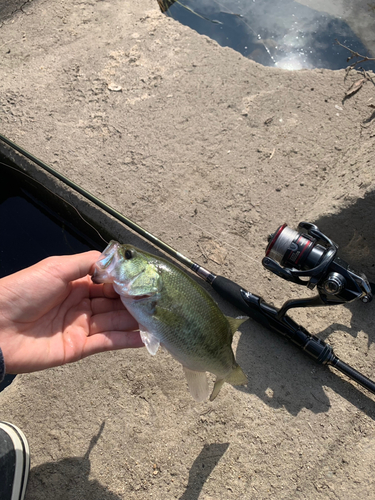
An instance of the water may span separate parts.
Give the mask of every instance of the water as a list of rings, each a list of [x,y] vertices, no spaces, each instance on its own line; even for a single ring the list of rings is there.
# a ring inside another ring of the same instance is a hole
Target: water
[[[45,188],[5,165],[9,161],[0,154],[0,168],[1,172],[0,195],[0,232],[1,236],[0,249],[0,278],[29,266],[49,256],[79,253],[93,249],[103,250],[103,243],[92,229],[82,220],[74,209],[51,193]],[[0,391],[5,389],[14,379],[15,375],[7,375],[0,387]]]
[[[221,45],[230,47],[251,59],[264,65],[293,70],[312,68],[340,69],[348,67],[347,59],[351,52],[336,43],[336,39],[354,51],[369,57],[375,57],[375,8],[366,0],[336,0],[320,2],[316,0],[304,0],[306,4],[319,8],[319,10],[292,0],[206,0],[179,0],[168,8],[167,13],[178,21],[215,40]],[[364,69],[375,71],[375,60],[361,65]],[[188,10],[192,9],[196,14]]]
[[[0,232],[1,236],[0,251],[0,278],[29,266],[49,256],[70,254],[87,251],[93,249],[102,249],[103,245],[95,241],[82,232],[82,221],[77,213],[59,199],[54,199],[54,205],[51,205],[51,199],[53,195],[42,186],[28,184],[28,179],[4,166],[0,166],[1,170],[0,203]]]

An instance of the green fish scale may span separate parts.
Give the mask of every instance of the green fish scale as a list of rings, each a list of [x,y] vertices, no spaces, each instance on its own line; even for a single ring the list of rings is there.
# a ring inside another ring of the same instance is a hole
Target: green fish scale
[[[162,285],[157,295],[144,300],[123,299],[125,305],[140,323],[151,333],[159,339],[160,343],[179,361],[190,370],[209,371],[219,376],[224,376],[231,371],[236,364],[231,346],[232,334],[228,321],[215,302],[208,293],[189,276],[178,268],[161,259],[156,259],[152,255],[147,264],[153,267],[161,278]]]

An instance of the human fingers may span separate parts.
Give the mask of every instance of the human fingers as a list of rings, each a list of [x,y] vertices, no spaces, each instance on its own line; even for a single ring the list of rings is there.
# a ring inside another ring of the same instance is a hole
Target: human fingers
[[[11,303],[14,309],[14,304],[19,304],[24,309],[33,309],[35,305],[40,310],[40,302],[46,307],[50,307],[54,302],[63,300],[67,293],[67,284],[72,281],[76,281],[87,276],[96,261],[101,254],[96,251],[91,251],[80,254],[65,256],[57,256],[49,257],[28,268],[22,270],[6,277],[1,280],[2,290],[2,296],[6,299],[5,302]],[[114,291],[107,287],[101,292],[111,297],[116,296]]]
[[[119,298],[113,299],[102,297],[99,297],[91,299],[91,307],[93,315],[98,314],[119,310],[125,310],[125,307]]]
[[[82,357],[86,357],[100,352],[112,350],[116,350],[128,348],[136,348],[143,347],[144,345],[141,339],[139,331],[132,331],[128,332],[120,331],[105,331],[107,332],[98,333],[88,337],[86,340],[82,353]]]
[[[78,254],[50,257],[40,262],[36,265],[51,275],[62,280],[67,283],[77,280],[86,276],[89,274],[100,255],[100,252],[94,250]]]
[[[119,296],[115,291],[112,284],[108,283],[100,284],[95,284],[91,282],[90,284],[89,293],[91,298],[99,297],[114,298],[118,298]]]
[[[139,326],[136,320],[131,315],[127,310],[123,309],[123,310],[112,311],[93,315],[90,319],[90,336],[95,334],[104,332],[109,331],[122,331],[123,333],[134,330],[138,330]]]

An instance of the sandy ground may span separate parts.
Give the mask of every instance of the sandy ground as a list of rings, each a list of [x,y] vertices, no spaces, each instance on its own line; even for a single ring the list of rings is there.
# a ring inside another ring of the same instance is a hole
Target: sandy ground
[[[340,245],[340,255],[375,282],[374,154],[375,122],[370,104],[375,104],[375,86],[368,81],[356,95],[344,101],[345,92],[359,75],[323,70],[292,72],[265,68],[161,15],[154,0],[55,1],[37,0],[15,6],[9,18],[9,2],[0,4],[0,14],[8,16],[0,28],[0,108],[1,132],[198,262],[279,306],[286,299],[314,294],[268,273],[261,266],[268,235],[285,221],[294,228],[301,219],[314,222]],[[201,500],[253,499],[374,499],[375,397],[332,370],[316,364],[288,342],[249,320],[242,326],[234,341],[237,359],[250,379],[247,388],[224,387],[216,401],[196,404],[189,395],[180,365],[164,351],[152,359],[144,349],[98,355],[75,364],[20,377],[0,395],[0,419],[15,422],[27,434],[33,455],[27,500],[59,499],[122,500],[166,499]],[[375,378],[374,305],[357,304],[297,311],[291,315],[307,329],[332,344],[337,355],[370,377]],[[234,315],[238,312],[215,296],[225,313]]]

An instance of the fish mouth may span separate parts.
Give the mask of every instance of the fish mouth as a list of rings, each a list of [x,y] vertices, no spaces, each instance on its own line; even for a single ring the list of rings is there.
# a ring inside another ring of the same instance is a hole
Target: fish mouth
[[[151,297],[155,297],[156,294],[143,294],[145,295],[129,296],[132,300],[137,301],[137,302],[150,299]]]
[[[93,273],[91,279],[94,284],[99,284],[111,282],[113,281],[112,272],[116,265],[118,260],[116,257],[118,256],[118,252],[119,244],[112,240],[104,250],[96,263],[95,262]]]
[[[96,267],[95,266],[91,279],[94,284],[100,284],[112,282],[113,280],[108,272],[100,268]]]
[[[94,273],[91,277],[92,282],[95,284],[101,284],[105,282],[101,280],[103,279],[102,278],[98,276],[97,272],[97,268],[96,270],[95,268]]]

